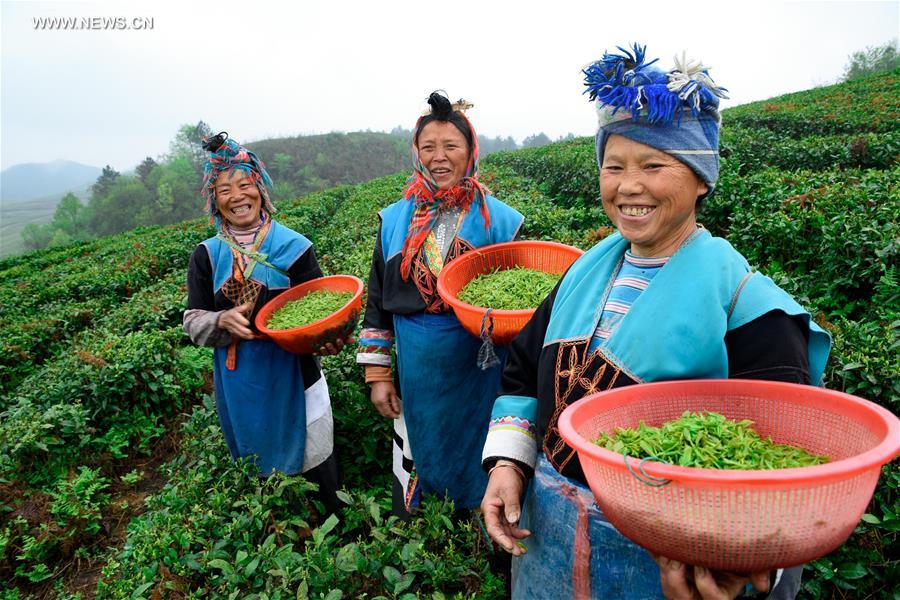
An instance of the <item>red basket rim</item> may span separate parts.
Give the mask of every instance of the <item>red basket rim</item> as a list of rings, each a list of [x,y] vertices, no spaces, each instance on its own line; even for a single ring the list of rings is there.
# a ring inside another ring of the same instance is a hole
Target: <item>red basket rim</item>
[[[329,281],[344,280],[352,281],[356,284],[356,288],[351,299],[340,308],[327,317],[302,326],[285,329],[269,329],[259,318],[269,303],[274,303],[282,297],[280,295],[274,298],[261,309],[257,315],[255,324],[258,330],[262,333],[268,335],[272,333],[279,334],[287,334],[304,333],[326,320],[336,313],[345,310],[348,306],[361,297],[364,290],[364,285],[362,280],[356,276],[343,274],[338,274],[316,278],[289,289],[295,293],[299,292],[314,285]],[[291,300],[286,300],[285,304]]]
[[[747,386],[779,390],[803,388],[808,392],[812,388],[818,394],[855,405],[883,424],[886,430],[883,440],[874,447],[858,455],[820,465],[772,470],[731,470],[676,466],[652,461],[643,462],[639,459],[630,457],[624,460],[623,455],[600,447],[579,434],[576,428],[603,409],[586,401],[601,396],[617,396],[633,390],[633,385],[590,395],[573,403],[564,410],[558,421],[560,434],[567,443],[578,452],[606,465],[622,471],[628,471],[625,460],[635,469],[641,468],[649,475],[675,481],[720,484],[774,484],[815,482],[828,479],[845,478],[874,468],[878,468],[894,459],[900,452],[900,420],[887,409],[867,400],[842,392],[798,384],[757,380],[725,379],[707,379],[703,380],[686,380],[637,384],[645,391],[662,390],[666,388],[682,388],[687,385],[698,387],[733,388],[746,394]]]
[[[491,308],[468,304],[449,292],[446,281],[454,271],[462,267],[467,256],[475,256],[499,252],[511,247],[517,247],[530,246],[570,250],[574,249],[583,255],[584,251],[574,246],[552,241],[534,240],[516,240],[518,241],[505,242],[483,246],[470,251],[445,266],[439,275],[437,281],[437,289],[439,296],[452,306],[460,306],[461,308],[484,312]],[[500,317],[522,317],[535,313],[536,307],[529,309],[516,309],[512,310],[490,309],[493,315]]]

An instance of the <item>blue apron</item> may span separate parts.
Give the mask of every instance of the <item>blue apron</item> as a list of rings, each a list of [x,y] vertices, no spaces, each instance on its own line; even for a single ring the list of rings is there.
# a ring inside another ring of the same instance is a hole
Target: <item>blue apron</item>
[[[476,362],[481,341],[464,330],[455,315],[418,313],[411,315],[394,315],[397,362],[400,375],[400,393],[410,448],[422,491],[449,496],[455,503],[457,509],[479,507],[488,479],[481,466],[480,458],[507,353],[506,348],[495,348],[502,364],[484,371],[477,369]]]
[[[283,350],[274,343],[266,340],[241,340],[237,345],[237,367],[233,372],[226,367],[227,347],[216,348],[214,356],[215,393],[220,422],[227,445],[233,458],[248,458],[256,463],[262,475],[270,475],[274,469],[289,474],[301,473],[304,461],[306,426],[305,388],[298,357]],[[250,277],[270,291],[288,289],[291,281],[285,272],[312,244],[306,237],[274,221],[269,232],[259,250],[274,269],[262,263],[256,264]],[[209,252],[213,275],[214,289],[217,293],[232,274],[233,256],[231,249],[217,236],[203,242]]]
[[[270,475],[274,469],[289,474],[301,473],[304,461],[306,426],[306,410],[303,379],[297,356],[284,351],[273,342],[265,340],[241,340],[237,347],[237,368],[233,371],[226,369],[227,347],[216,348],[214,358],[215,393],[220,422],[227,445],[233,458],[248,458],[256,463],[262,475]]]

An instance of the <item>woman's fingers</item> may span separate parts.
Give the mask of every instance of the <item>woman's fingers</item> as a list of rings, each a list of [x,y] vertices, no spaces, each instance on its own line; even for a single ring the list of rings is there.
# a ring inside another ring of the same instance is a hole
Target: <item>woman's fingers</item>
[[[520,512],[519,495],[518,490],[512,491],[510,486],[500,487],[499,494],[503,502],[504,510],[504,516],[507,522],[513,525],[518,523],[520,516]],[[510,469],[507,469],[514,478],[518,479],[518,475]]]
[[[335,355],[341,352],[344,347],[354,345],[357,339],[351,335],[345,339],[339,339],[332,343],[328,343],[320,347],[317,353],[320,355]]]
[[[371,400],[377,411],[383,416],[393,418],[398,418],[400,411],[400,402],[393,384],[389,382],[377,382],[372,385],[371,394]]]
[[[390,416],[393,418],[398,418],[400,414],[401,406],[401,402],[399,397],[393,389],[388,397],[388,407],[390,410]]]
[[[232,330],[232,333],[243,339],[250,340],[255,339],[255,334],[248,328],[238,324],[236,324]]]
[[[769,592],[769,585],[770,583],[769,572],[758,572],[750,575],[750,582],[757,591],[763,593]]]
[[[696,598],[694,591],[688,581],[687,574],[687,570],[684,564],[678,561],[659,556],[654,556],[660,570],[660,581],[662,590],[665,597],[670,600],[686,600]]]
[[[250,329],[250,321],[242,314],[252,310],[253,305],[249,303],[226,310],[220,316],[217,323],[219,327],[228,331],[233,335],[243,339],[255,339],[255,335]]]
[[[517,525],[520,515],[520,505],[523,486],[523,482],[514,469],[502,468],[492,472],[481,506],[485,519],[487,534],[506,551],[516,556],[520,556],[525,553],[525,549],[518,544],[518,540],[522,539],[531,534],[529,530],[520,529]]]
[[[700,596],[704,600],[730,600],[744,587],[743,584],[738,585],[734,595],[729,594],[727,590],[722,587],[710,570],[696,565],[693,569],[694,579],[694,584]],[[734,586],[724,583],[729,589]]]
[[[664,557],[652,555],[659,566],[661,587],[665,597],[671,600],[693,600],[699,598],[703,600],[732,600],[742,592],[748,582],[751,582],[758,591],[768,591],[768,573],[755,573],[749,576],[719,571],[712,571],[704,567],[686,565],[678,561]]]

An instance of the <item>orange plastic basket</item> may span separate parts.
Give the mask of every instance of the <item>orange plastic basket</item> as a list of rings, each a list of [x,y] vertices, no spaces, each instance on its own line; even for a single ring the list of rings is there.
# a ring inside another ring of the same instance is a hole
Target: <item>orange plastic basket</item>
[[[255,318],[255,324],[260,333],[271,339],[284,350],[298,354],[314,354],[322,345],[346,338],[355,328],[362,309],[361,298],[364,287],[361,279],[348,275],[333,275],[312,280],[294,287],[282,293],[264,305]],[[323,319],[301,327],[279,330],[268,329],[266,325],[274,313],[288,302],[299,299],[311,292],[322,290],[353,293],[353,298],[338,311]]]
[[[881,468],[900,453],[900,421],[889,410],[857,397],[816,387],[774,382],[741,380],[692,380],[634,385],[588,396],[568,406],[559,419],[560,434],[577,453],[596,502],[619,531],[651,552],[696,565],[737,572],[756,572],[801,564],[828,554],[849,538],[872,496]],[[688,468],[625,457],[593,444],[597,434],[618,427],[636,427],[641,420],[654,427],[679,417],[685,411],[715,411],[735,420],[751,419],[758,434],[831,458],[828,464],[799,468],[749,471]]]
[[[519,266],[551,273],[561,274],[584,253],[580,249],[555,242],[539,241],[516,241],[485,246],[466,253],[452,261],[442,269],[437,282],[437,290],[440,296],[453,310],[463,327],[476,337],[480,337],[482,322],[488,307],[477,307],[459,300],[457,296],[467,283],[479,275],[490,272],[498,268],[503,270]],[[488,317],[493,325],[491,337],[493,344],[507,345],[525,325],[534,313],[534,309],[520,310],[491,310]]]

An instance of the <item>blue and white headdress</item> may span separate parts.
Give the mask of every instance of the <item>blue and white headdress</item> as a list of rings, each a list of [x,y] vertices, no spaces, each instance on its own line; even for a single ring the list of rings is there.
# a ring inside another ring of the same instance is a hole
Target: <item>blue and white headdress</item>
[[[675,57],[675,67],[667,73],[655,66],[657,59],[646,62],[646,47],[634,43],[631,51],[618,47],[621,54],[605,53],[603,58],[584,68],[586,92],[597,104],[599,127],[596,138],[597,161],[601,167],[607,138],[611,134],[618,134],[670,154],[693,169],[712,191],[718,178],[719,164],[718,146],[720,125],[719,98],[726,98],[726,89],[715,85],[703,63],[686,60],[686,56]]]

